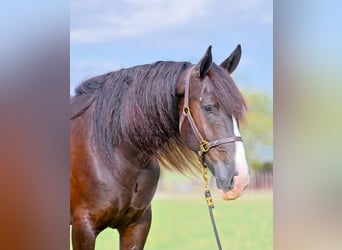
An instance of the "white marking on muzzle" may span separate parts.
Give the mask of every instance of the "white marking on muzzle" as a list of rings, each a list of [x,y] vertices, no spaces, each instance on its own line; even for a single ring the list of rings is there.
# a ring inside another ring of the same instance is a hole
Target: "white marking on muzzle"
[[[245,155],[245,152],[243,142],[239,141],[233,143],[235,143],[235,150],[234,161],[235,167],[238,173],[238,175],[234,177],[234,188],[226,193],[225,194],[222,190],[222,195],[223,199],[228,200],[236,199],[238,197],[242,194],[245,188],[249,183],[249,171]],[[232,117],[233,123],[234,135],[237,136],[241,136],[240,133],[237,122],[235,117]]]

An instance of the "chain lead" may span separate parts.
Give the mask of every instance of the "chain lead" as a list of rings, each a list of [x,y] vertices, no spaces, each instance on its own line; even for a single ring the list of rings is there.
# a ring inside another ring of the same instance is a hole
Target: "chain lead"
[[[202,166],[202,175],[204,180],[205,186],[205,196],[206,202],[208,206],[209,207],[214,208],[214,206],[211,194],[209,187],[208,178],[208,169],[203,163]]]
[[[212,209],[214,208],[214,206],[211,194],[209,187],[208,178],[208,168],[203,162],[203,156],[202,154],[202,158],[200,154],[200,162],[202,166],[202,174],[204,181],[205,193],[205,197],[209,212],[209,213],[213,228],[217,244],[219,250],[223,250],[222,249],[219,237],[217,230],[215,221]]]

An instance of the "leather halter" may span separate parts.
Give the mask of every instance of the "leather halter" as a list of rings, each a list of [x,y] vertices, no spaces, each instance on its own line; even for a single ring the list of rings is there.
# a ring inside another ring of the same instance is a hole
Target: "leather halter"
[[[240,136],[233,136],[225,138],[209,141],[203,138],[196,125],[191,114],[189,103],[189,102],[190,80],[192,71],[197,66],[192,66],[188,71],[185,80],[185,89],[184,102],[182,115],[180,118],[179,129],[181,134],[181,128],[185,119],[186,118],[187,118],[189,122],[193,132],[200,143],[198,152],[200,161],[202,162],[204,155],[212,148],[222,144],[230,143],[238,141],[242,141],[242,137]]]

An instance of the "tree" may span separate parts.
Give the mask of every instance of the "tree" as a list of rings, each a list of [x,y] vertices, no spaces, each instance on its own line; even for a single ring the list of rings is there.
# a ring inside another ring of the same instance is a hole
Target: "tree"
[[[249,112],[248,113],[245,121],[241,122],[240,126],[241,128],[241,133],[244,139],[244,143],[245,147],[247,160],[251,169],[259,170],[266,168],[270,168],[270,163],[272,167],[273,157],[273,102],[272,98],[268,95],[264,93],[244,93],[247,103]]]

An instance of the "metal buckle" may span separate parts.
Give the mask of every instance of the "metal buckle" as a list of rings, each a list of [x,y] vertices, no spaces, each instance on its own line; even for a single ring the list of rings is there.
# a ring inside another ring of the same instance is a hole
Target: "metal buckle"
[[[183,112],[186,116],[190,111],[190,108],[187,106],[183,108]]]
[[[200,145],[200,150],[203,154],[204,153],[208,152],[210,148],[208,144],[208,141],[204,140],[203,140]]]

